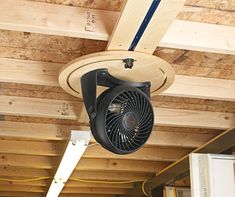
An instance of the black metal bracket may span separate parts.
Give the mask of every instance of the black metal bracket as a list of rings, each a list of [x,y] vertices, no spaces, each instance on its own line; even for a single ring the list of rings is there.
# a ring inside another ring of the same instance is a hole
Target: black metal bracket
[[[111,88],[122,85],[125,85],[137,88],[144,92],[149,98],[150,96],[150,91],[151,83],[149,82],[132,82],[121,80],[116,78],[111,75],[110,74],[106,68],[102,68],[104,69],[97,69],[89,72],[85,74],[81,77],[81,86],[84,103],[88,114],[90,119],[94,119],[96,117],[97,109],[97,85]]]

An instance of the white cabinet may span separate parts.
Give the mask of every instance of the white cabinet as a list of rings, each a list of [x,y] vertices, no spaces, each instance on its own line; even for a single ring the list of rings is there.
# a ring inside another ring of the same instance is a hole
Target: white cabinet
[[[191,193],[192,197],[235,197],[235,156],[225,155],[201,154],[190,154],[190,169],[191,189]]]

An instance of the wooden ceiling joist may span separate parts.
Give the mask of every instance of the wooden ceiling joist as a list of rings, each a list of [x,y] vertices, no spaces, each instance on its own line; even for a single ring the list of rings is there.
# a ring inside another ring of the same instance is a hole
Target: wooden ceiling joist
[[[138,172],[153,173],[161,170],[170,163],[168,162],[139,161],[133,160],[106,159],[100,159],[82,158],[82,159],[74,170],[83,171],[101,171],[124,172]],[[0,154],[0,158],[1,164],[0,168],[7,172],[9,168],[8,166],[13,167],[17,169],[23,168],[34,169],[46,169],[51,170],[57,167],[58,163],[58,159],[44,156],[21,155],[7,154]]]
[[[191,22],[179,20],[175,20],[170,27],[166,33],[161,41],[159,46],[164,47],[184,49],[209,52],[229,54],[235,55],[235,48],[234,44],[235,38],[235,27],[220,25],[209,24],[196,22]],[[173,34],[177,39],[173,40]]]
[[[122,188],[129,189],[134,188],[135,184],[136,183],[119,184],[115,184],[93,183],[84,183],[76,181],[71,181],[71,180],[66,183],[66,187],[71,188],[82,188],[86,187],[103,188]],[[6,185],[21,185],[38,186],[44,186],[44,187],[48,186],[49,183],[48,180],[40,180],[41,181],[22,182],[5,182],[1,181],[1,184]]]
[[[233,80],[227,80],[212,78],[200,77],[196,77],[180,75],[176,75],[175,77],[175,81],[174,82],[170,88],[163,92],[162,95],[170,96],[174,96],[194,98],[207,99],[211,99],[229,101],[235,101],[235,81]]]
[[[69,6],[48,4],[36,2],[32,2],[23,0],[16,1],[12,0],[7,0],[2,3],[0,10],[0,28],[2,29],[40,33],[56,35],[70,36],[100,40],[108,40],[117,20],[119,14],[118,12],[88,9]],[[194,22],[175,20],[169,29],[167,34],[163,38],[160,43],[160,46],[173,47],[177,47],[185,49],[212,52],[235,54],[234,46],[235,34],[235,27],[229,27],[221,25],[205,24]]]
[[[59,86],[58,81],[58,74],[60,69],[63,65],[62,64],[50,63],[38,61],[22,60],[16,59],[0,58],[0,82],[18,83],[27,84],[38,85],[55,86]],[[199,77],[176,75],[175,80],[172,86],[161,94],[164,95],[171,96],[196,98],[207,99],[223,100],[230,101],[235,101],[235,81],[231,80],[227,80],[211,78]]]
[[[8,191],[1,191],[0,194],[0,196],[7,197],[23,197],[21,196],[28,197],[44,197],[44,195],[39,193],[28,192],[24,192],[14,191],[16,192]]]
[[[139,39],[135,37],[140,29],[144,27],[143,22],[148,20],[151,10],[155,8],[156,9],[153,15],[135,48],[131,49],[132,50],[139,51],[151,54],[153,53],[171,24],[176,16],[182,9],[186,0],[164,0],[160,1],[144,0],[137,0],[139,1],[131,0],[127,0],[123,10],[111,37],[107,49],[110,50],[127,50],[133,47],[132,44],[133,38]],[[129,29],[127,32],[126,30],[127,25]]]
[[[126,189],[124,188],[92,188],[88,187],[86,188],[66,188],[61,192],[64,193],[72,193],[89,194],[91,193],[96,194],[124,194],[126,193]],[[22,187],[17,185],[6,185],[0,184],[0,192],[7,191],[11,191],[28,192],[36,192],[40,193],[42,192],[46,192],[46,187],[34,186],[26,186]]]
[[[153,147],[144,147],[138,151],[130,155],[117,155],[110,152],[98,145],[94,146],[88,147],[83,157],[84,158],[113,159],[137,160],[162,161],[175,161],[184,155],[188,153],[192,149],[180,148],[175,148]],[[47,142],[29,142],[25,141],[23,144],[19,141],[1,140],[0,147],[0,153],[17,154],[27,155],[54,156],[60,156],[64,146],[53,143]],[[159,154],[153,154],[157,152]]]
[[[79,194],[79,197],[117,197],[117,195],[112,195],[108,194],[110,195],[106,194]],[[77,197],[77,194],[63,194],[62,192],[61,197]]]
[[[54,124],[30,123],[20,122],[4,121],[0,121],[0,137],[7,139],[12,138],[24,140],[46,140],[63,141],[68,140],[70,131],[73,130],[85,130],[90,131],[89,127],[81,126],[64,125]],[[147,141],[146,146],[169,146],[178,147],[195,148],[199,146],[216,135],[217,134],[199,133],[182,133],[178,131],[171,132],[169,131],[162,131],[158,129],[151,134],[151,138]],[[94,138],[92,138],[92,142],[95,142]]]
[[[6,154],[0,154],[0,161],[2,166],[9,166],[26,168],[45,169],[52,169],[58,166],[55,165],[58,165],[58,161],[53,159],[53,158],[42,156],[32,156],[24,155]]]
[[[118,194],[116,195],[121,194],[125,194],[127,191],[127,189],[123,188],[95,188],[97,187],[91,188],[89,187],[85,188],[67,188],[65,187],[62,192],[62,193],[66,193],[69,194],[67,193],[82,194]]]
[[[2,21],[0,23],[0,29],[6,29],[16,31],[22,31],[39,33],[55,35],[59,35],[77,37],[102,40],[107,40],[114,26],[116,20],[119,14],[118,12],[102,11],[91,9],[86,9],[75,7],[69,6],[48,4],[36,2],[32,2],[24,0],[17,1],[11,0],[5,0],[0,9]]]
[[[45,197],[45,194],[36,193],[30,192],[8,192],[2,191],[1,193],[0,191],[0,196],[7,197]],[[79,193],[79,197],[117,197],[116,195],[106,194],[80,194]],[[76,194],[62,194],[59,196],[64,197],[77,197],[78,195]]]
[[[132,173],[128,172],[119,172],[113,173],[116,171],[93,171],[89,170],[85,171],[76,171],[78,170],[74,171],[71,177],[72,178],[84,179],[89,180],[99,180],[99,181],[103,180],[118,181],[139,180],[145,180],[146,178],[150,178],[153,173],[151,172],[136,172]],[[16,180],[25,179],[37,178],[46,176],[47,177],[53,177],[53,172],[48,170],[40,169],[27,168],[9,167],[4,166],[0,168],[0,174],[1,178],[5,178],[12,179]],[[73,183],[69,183],[70,187],[76,183],[80,183],[75,181],[70,181]],[[26,184],[29,185],[31,184]]]
[[[8,96],[0,95],[0,114],[5,115],[11,115],[26,116],[48,118],[54,118],[72,120],[76,120],[82,123],[88,123],[87,115],[81,103],[72,101],[45,99],[32,98],[24,97]],[[154,107],[154,111],[156,115],[155,124],[163,126],[170,126],[187,127],[198,128],[221,129],[221,130],[230,128],[234,124],[235,120],[235,116],[233,113],[211,112],[206,111],[186,110],[159,108]]]
[[[10,185],[4,185],[0,184],[0,192],[7,191],[28,192],[45,192],[45,188],[41,186],[42,187],[38,186],[27,186],[25,185],[24,187],[15,185],[8,186]]]
[[[4,177],[4,178],[9,177],[16,177],[14,178],[18,180],[23,179],[28,179],[42,177],[49,177],[51,176],[51,172],[48,170],[42,169],[24,168],[15,167],[7,166],[0,166],[0,174],[1,178]],[[1,180],[0,185],[2,182]]]
[[[167,162],[163,162],[143,161],[116,159],[100,159],[82,158],[82,159],[75,169],[81,171],[109,171],[118,172],[116,171],[123,172],[142,172],[153,173],[163,169],[165,167],[171,163]],[[1,166],[7,166],[27,168],[44,169],[48,169],[50,170],[55,168],[58,164],[58,158],[54,158],[43,156],[39,156],[12,154],[0,154]]]

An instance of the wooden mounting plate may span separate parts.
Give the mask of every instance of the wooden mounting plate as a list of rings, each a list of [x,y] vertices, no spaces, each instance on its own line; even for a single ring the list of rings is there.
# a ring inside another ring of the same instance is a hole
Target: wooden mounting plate
[[[80,79],[84,74],[90,71],[101,68],[107,68],[109,73],[115,77],[123,80],[135,82],[140,82],[151,81],[151,96],[158,94],[166,89],[173,83],[174,79],[174,71],[170,64],[164,60],[158,57],[148,54],[139,52],[129,51],[105,51],[103,52],[95,53],[80,57],[69,63],[62,68],[59,75],[59,83],[62,88],[66,91],[72,95],[77,97],[82,98]],[[131,69],[125,68],[123,60],[123,59],[127,58],[132,58],[135,60],[134,65]],[[103,87],[98,87],[97,90],[98,94],[105,89]]]

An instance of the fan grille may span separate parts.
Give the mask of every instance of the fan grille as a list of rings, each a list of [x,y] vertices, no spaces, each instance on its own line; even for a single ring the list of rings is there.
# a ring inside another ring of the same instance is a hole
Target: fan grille
[[[150,102],[147,97],[138,91],[129,90],[121,93],[114,98],[110,104],[106,113],[106,129],[107,135],[111,143],[118,149],[122,151],[133,151],[141,147],[147,140],[152,130],[154,118],[152,107]]]

